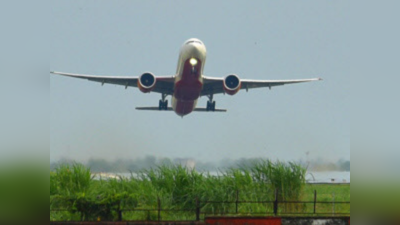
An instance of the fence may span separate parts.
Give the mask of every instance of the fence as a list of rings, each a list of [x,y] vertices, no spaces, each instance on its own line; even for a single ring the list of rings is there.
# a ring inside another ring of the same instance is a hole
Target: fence
[[[277,192],[275,192],[275,199],[272,201],[241,201],[239,198],[239,191],[236,191],[236,201],[200,201],[199,199],[195,199],[195,207],[188,209],[179,209],[163,208],[161,200],[158,197],[157,204],[157,208],[131,208],[121,209],[117,211],[118,221],[125,221],[123,219],[131,216],[123,216],[130,213],[144,213],[147,221],[160,221],[171,220],[172,217],[176,221],[201,221],[207,216],[232,216],[236,215],[245,216],[306,216],[350,216],[350,201],[335,201],[333,198],[332,201],[318,201],[317,191],[314,191],[313,201],[279,201]],[[224,206],[223,210],[206,210],[204,206],[209,204],[214,205],[222,205]],[[257,211],[240,209],[244,205],[256,205],[258,209],[263,209]],[[58,209],[54,209],[49,211],[50,213],[65,212],[69,212],[69,210]],[[84,216],[81,211],[80,216],[82,222],[84,220]]]

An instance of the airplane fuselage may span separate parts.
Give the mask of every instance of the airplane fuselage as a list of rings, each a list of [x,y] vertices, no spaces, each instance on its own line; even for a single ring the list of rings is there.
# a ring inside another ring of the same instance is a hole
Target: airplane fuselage
[[[188,39],[181,48],[178,62],[176,75],[175,77],[174,92],[172,98],[172,108],[178,115],[183,116],[188,114],[192,112],[196,106],[197,102],[202,90],[203,86],[203,72],[204,66],[206,59],[206,49],[204,45],[200,40],[196,39]]]

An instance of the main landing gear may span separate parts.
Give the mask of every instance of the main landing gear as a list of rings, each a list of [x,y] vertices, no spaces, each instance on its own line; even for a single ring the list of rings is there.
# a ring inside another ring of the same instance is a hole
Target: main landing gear
[[[207,100],[207,105],[206,110],[209,111],[215,111],[216,102],[214,101],[213,100],[213,94],[211,94],[208,96],[209,100],[208,102]]]
[[[159,100],[159,110],[167,110],[168,108],[168,100],[165,99],[167,95],[166,94],[162,94],[162,98],[163,99]]]

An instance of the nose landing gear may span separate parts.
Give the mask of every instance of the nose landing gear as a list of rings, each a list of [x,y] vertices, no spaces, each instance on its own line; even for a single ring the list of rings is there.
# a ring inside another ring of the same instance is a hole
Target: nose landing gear
[[[193,75],[197,75],[197,71],[195,67],[192,67],[191,72]]]

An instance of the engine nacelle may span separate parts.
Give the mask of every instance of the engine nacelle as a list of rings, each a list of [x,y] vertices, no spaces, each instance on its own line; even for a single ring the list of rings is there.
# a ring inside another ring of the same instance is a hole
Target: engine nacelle
[[[151,92],[154,88],[156,83],[156,78],[152,73],[146,72],[147,73],[143,73],[139,78],[137,82],[137,85],[140,91],[144,92],[142,93],[147,93]]]
[[[237,75],[233,74],[225,77],[223,82],[223,86],[225,93],[230,94],[228,95],[233,95],[237,93],[240,89],[241,87],[241,83],[240,79]]]

